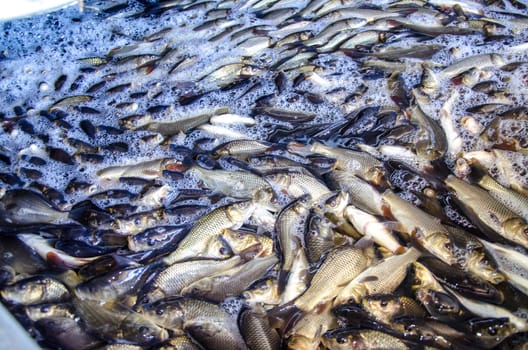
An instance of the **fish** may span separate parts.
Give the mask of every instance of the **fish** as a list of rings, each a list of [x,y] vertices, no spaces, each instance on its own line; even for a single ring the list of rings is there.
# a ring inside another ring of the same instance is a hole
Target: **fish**
[[[0,224],[7,225],[19,225],[42,224],[58,222],[64,221],[68,221],[68,213],[59,210],[50,202],[41,195],[33,191],[20,189],[7,190],[0,199],[0,211],[1,215]]]
[[[197,166],[193,166],[189,170],[197,174],[206,187],[235,198],[253,198],[254,194],[258,191],[265,188],[270,188],[269,183],[264,178],[246,171],[214,170],[210,170]],[[238,184],[235,186],[232,184]]]
[[[208,260],[194,260],[186,262],[177,262],[161,270],[154,275],[147,284],[143,287],[138,296],[138,305],[150,303],[181,293],[183,289],[195,282],[205,277],[224,271],[226,271],[233,268],[241,263],[241,258],[236,255],[228,259],[222,261]]]
[[[5,89],[0,101],[0,299],[41,347],[73,349],[207,349],[438,348],[442,349],[515,348],[525,339],[526,257],[525,244],[511,239],[526,225],[525,198],[528,194],[525,92],[527,8],[521,1],[490,3],[443,0],[370,2],[267,0],[136,1],[92,8],[99,16],[82,16],[83,25],[97,31],[69,31],[67,41],[49,26],[50,18],[79,19],[72,9],[4,24],[1,80]],[[485,197],[465,198],[452,176],[456,175],[472,195],[486,193]]]
[[[154,179],[160,176],[163,170],[181,169],[181,161],[169,158],[163,158],[159,159],[153,160],[135,164],[127,165],[113,166],[101,169],[97,171],[97,175],[100,179],[108,181],[114,181],[124,177],[136,177],[146,179]]]
[[[86,323],[89,328],[100,333],[103,338],[121,340],[121,342],[128,342],[134,344],[147,346],[161,343],[169,338],[168,332],[151,321],[139,313],[133,311],[121,305],[108,302],[101,302],[97,300],[79,300],[74,298],[73,301],[76,309],[79,315]]]
[[[500,272],[505,276],[509,283],[527,295],[528,290],[528,280],[526,277],[528,266],[525,255],[507,246],[489,242],[483,239],[479,239],[479,240],[496,262]]]
[[[31,305],[43,303],[60,302],[66,301],[71,298],[71,294],[67,287],[61,282],[55,278],[39,275],[20,280],[12,284],[4,286],[0,291],[0,296],[5,300],[10,303],[25,305]]]
[[[383,200],[388,204],[391,216],[395,218],[402,226],[402,230],[413,237],[421,245],[427,250],[451,266],[456,262],[456,257],[453,250],[451,238],[447,229],[443,226],[433,217],[411,204],[407,202],[388,189],[383,195]]]
[[[283,289],[288,276],[293,265],[297,250],[301,249],[302,238],[306,229],[307,221],[311,206],[311,201],[308,195],[304,195],[284,208],[277,218],[275,230],[277,234],[277,239],[282,257],[281,271],[279,277],[279,288]]]
[[[238,318],[238,322],[241,333],[244,338],[245,342],[250,350],[279,350],[281,345],[281,340],[277,332],[270,324],[265,311],[262,307],[255,307],[255,308],[243,310]]]
[[[240,227],[251,215],[257,204],[252,200],[246,200],[217,208],[201,218],[197,222],[178,245],[177,249],[163,259],[164,264],[170,265],[178,261],[183,261],[184,259],[200,257],[217,258],[228,257],[228,253],[222,248],[215,250],[216,245],[208,246],[218,240],[224,229],[235,229]],[[211,247],[214,250],[210,251]]]
[[[88,332],[82,327],[78,321],[73,318],[67,317],[53,316],[55,317],[41,318],[35,322],[35,326],[45,338],[47,343],[54,346],[66,349],[90,349],[102,344],[101,340]]]
[[[455,292],[451,288],[446,287],[447,290],[466,308],[471,312],[478,316],[483,317],[489,317],[493,318],[502,317],[508,318],[510,323],[515,327],[515,332],[523,332],[527,329],[527,324],[526,320],[520,317],[515,315],[507,309],[500,307],[496,305],[473,300],[465,297]]]
[[[384,175],[382,163],[367,153],[355,151],[347,149],[329,147],[317,142],[311,145],[302,146],[302,144],[291,142],[288,146],[288,150],[291,152],[303,155],[313,153],[321,154],[336,159],[335,169],[346,171],[360,177],[364,180],[369,181],[375,184],[379,184]]]
[[[374,216],[360,210],[351,205],[348,205],[345,210],[345,216],[364,237],[368,239],[371,239],[376,243],[386,248],[394,254],[401,254],[405,251],[405,247],[401,245],[388,228]]]
[[[405,253],[389,257],[380,261],[375,264],[368,267],[347,284],[339,293],[336,297],[333,302],[334,307],[338,305],[353,302],[359,303],[362,297],[373,294],[386,293],[391,293],[396,289],[406,276],[408,266],[414,262],[422,253],[414,248],[409,248]],[[388,276],[384,278],[381,276]]]
[[[398,296],[391,294],[372,294],[361,297],[361,306],[375,319],[380,322],[387,324],[391,324],[394,319],[405,316],[406,317],[425,317],[427,314],[426,310],[414,299],[406,296]]]
[[[380,331],[365,329],[361,330],[349,329],[343,328],[345,329],[338,329],[326,332],[322,338],[324,346],[331,350],[350,349],[393,349],[404,350],[412,348],[402,340],[389,334]]]
[[[261,277],[278,262],[278,258],[273,255],[265,257],[257,257],[245,263],[224,271],[203,278],[183,288],[181,292],[184,295],[191,295],[218,302],[222,301],[228,297],[238,296],[252,284]]]
[[[310,312],[314,310],[318,307],[332,301],[346,285],[364,270],[368,265],[370,259],[366,256],[364,251],[360,249],[345,246],[332,250],[323,261],[319,269],[314,275],[308,288],[303,294],[294,301],[294,305],[299,309],[306,312]],[[334,288],[327,288],[328,284]]]
[[[148,273],[151,269],[150,266],[141,266],[137,267],[126,268],[115,271],[112,271],[102,275],[94,277],[86,281],[79,283],[75,288],[75,293],[76,297],[82,300],[112,301],[135,293],[148,277]]]
[[[329,252],[334,247],[335,233],[333,229],[333,225],[331,221],[313,209],[312,209],[309,215],[307,231],[305,229],[304,240],[304,245],[306,248],[306,254],[307,261],[311,264],[317,263],[325,253]],[[299,260],[298,259],[294,259],[294,263]]]
[[[68,267],[72,268],[79,267],[98,258],[97,256],[85,258],[81,257],[73,257],[58,249],[52,247],[50,243],[45,239],[38,235],[32,234],[18,234],[16,237],[29,247],[34,250],[44,259],[56,265]]]
[[[451,175],[445,180],[447,186],[454,191],[463,208],[468,215],[474,220],[475,224],[485,230],[491,231],[528,249],[528,223],[500,202],[495,199],[485,190],[470,184]]]

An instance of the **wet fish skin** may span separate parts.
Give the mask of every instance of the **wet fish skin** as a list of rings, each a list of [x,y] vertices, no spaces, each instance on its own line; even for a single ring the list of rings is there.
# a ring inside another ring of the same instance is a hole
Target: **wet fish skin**
[[[209,170],[198,166],[194,166],[189,170],[198,174],[201,181],[203,181],[206,187],[235,198],[253,198],[255,192],[264,188],[270,187],[268,183],[261,177],[246,171],[214,170]]]
[[[311,204],[312,203],[308,195],[304,195],[284,208],[278,216],[276,221],[275,228],[277,235],[277,239],[282,257],[281,274],[282,277],[279,277],[279,286],[282,290],[284,286],[285,280],[293,264],[295,251],[301,248],[301,242],[303,234],[306,229],[306,220],[308,216]]]
[[[163,158],[159,159],[129,165],[113,166],[98,170],[96,174],[100,178],[109,181],[114,181],[124,177],[135,177],[147,179],[154,179],[160,177],[163,170],[184,169],[180,160],[168,158]]]

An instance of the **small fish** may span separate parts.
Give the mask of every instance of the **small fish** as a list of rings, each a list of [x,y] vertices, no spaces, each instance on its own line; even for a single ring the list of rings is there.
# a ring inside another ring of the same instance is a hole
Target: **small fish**
[[[98,257],[83,258],[71,256],[62,251],[51,246],[49,241],[36,234],[18,234],[17,238],[23,242],[29,247],[37,252],[45,260],[58,266],[73,268],[79,267],[98,258]]]
[[[143,315],[135,312],[121,305],[110,303],[104,303],[94,300],[82,300],[74,299],[74,305],[79,315],[92,330],[96,331],[104,338],[110,340],[117,340],[123,342],[127,342],[139,345],[153,345],[161,343],[169,338],[168,331],[158,326]]]
[[[236,266],[230,269],[201,279],[193,283],[182,289],[182,295],[192,295],[198,297],[205,298],[209,300],[220,302],[229,297],[238,296],[252,284],[259,279],[274,265],[278,262],[278,258],[273,255],[265,257],[258,257],[249,261],[244,264]]]
[[[528,248],[528,223],[500,202],[494,198],[486,191],[476,186],[470,184],[451,175],[445,180],[448,187],[454,191],[463,208],[476,224],[484,230],[495,232],[502,237]]]
[[[311,145],[303,146],[302,144],[291,142],[288,146],[288,150],[293,153],[304,155],[311,153],[318,153],[336,159],[335,167],[336,169],[345,171],[358,176],[367,181],[377,184],[379,184],[384,174],[382,163],[367,153],[350,150],[349,149],[337,148],[326,146],[321,143],[316,142]]]
[[[380,222],[376,217],[350,205],[345,208],[345,216],[362,235],[366,238],[371,239],[376,243],[386,248],[394,254],[401,254],[406,250],[398,241],[384,223]]]
[[[308,219],[308,227],[304,235],[304,245],[306,248],[306,256],[311,264],[317,263],[325,253],[329,252],[334,246],[335,233],[333,229],[333,225],[331,221],[322,215],[321,215],[312,209],[312,210]],[[295,258],[294,263],[298,260]]]
[[[229,256],[224,249],[208,251],[216,246],[211,247],[210,244],[218,240],[224,229],[237,229],[248,219],[256,208],[257,204],[253,199],[240,202],[231,204],[217,208],[197,221],[189,232],[179,244],[176,250],[163,259],[164,263],[169,265],[175,262],[190,258],[202,257],[219,258],[225,258]]]
[[[205,185],[205,187],[209,188],[229,196],[237,198],[253,198],[256,192],[262,189],[270,187],[268,183],[261,177],[246,171],[218,170],[210,170],[197,166],[192,166],[190,171],[197,173],[200,179]]]
[[[41,303],[62,302],[68,300],[71,296],[69,291],[63,283],[54,278],[45,276],[34,276],[18,281],[13,284],[5,286],[0,290],[0,294],[5,301],[12,303],[26,305],[32,305]]]
[[[277,240],[282,256],[282,260],[281,271],[279,277],[279,288],[282,289],[293,264],[296,251],[301,248],[301,241],[306,229],[306,224],[311,204],[310,198],[306,195],[292,202],[279,213],[275,226],[275,230],[277,233]]]
[[[5,225],[22,225],[50,223],[64,221],[68,218],[68,213],[60,211],[51,203],[45,199],[42,195],[32,191],[21,189],[7,190],[0,199],[0,211],[1,215],[0,222]]]
[[[35,326],[43,337],[45,337],[47,343],[57,348],[87,350],[102,345],[102,341],[97,337],[86,331],[76,319],[69,317],[65,317],[53,316],[55,317],[41,318],[35,322]]]
[[[238,322],[241,333],[246,343],[250,350],[280,350],[281,341],[279,335],[275,329],[271,327],[265,310],[261,307],[254,307],[256,308],[243,310],[239,317]]]
[[[348,329],[344,328],[331,331],[325,333],[322,338],[323,345],[331,350],[360,349],[381,349],[404,350],[412,349],[405,342],[396,337],[380,331],[364,329],[365,330]]]
[[[137,267],[132,267],[110,272],[107,273],[82,282],[75,287],[75,294],[77,298],[84,300],[111,301],[135,293],[140,285],[148,278],[148,272],[152,269],[148,266],[141,266]]]
[[[333,302],[334,306],[351,302],[359,303],[362,297],[373,294],[382,294],[391,293],[396,289],[406,276],[408,266],[414,262],[422,254],[416,249],[411,247],[404,253],[399,255],[395,255],[382,260],[375,264],[368,267],[345,286],[338,294]]]
[[[406,201],[390,190],[383,193],[383,200],[388,204],[391,216],[395,218],[402,226],[401,230],[411,236],[421,245],[427,250],[448,264],[453,265],[456,261],[456,257],[452,245],[448,230],[443,226],[433,217]]]
[[[368,265],[370,259],[366,256],[364,251],[360,249],[345,246],[341,248],[337,248],[331,251],[326,257],[313,277],[309,287],[301,296],[294,301],[295,306],[301,310],[307,312],[311,312],[319,306],[326,304],[335,298],[345,286],[365,269]],[[332,285],[332,289],[327,287]]]
[[[373,294],[362,297],[361,304],[362,308],[378,321],[387,324],[391,324],[393,320],[399,317],[422,317],[426,316],[427,312],[415,299],[405,296],[398,296],[391,294]]]
[[[96,174],[100,178],[109,181],[114,181],[124,177],[136,177],[146,179],[154,179],[161,176],[163,170],[173,170],[182,169],[182,162],[179,160],[171,158],[161,158],[159,159],[129,165],[113,166],[98,170]]]
[[[138,303],[141,304],[151,303],[164,298],[180,294],[183,289],[193,283],[201,279],[214,274],[231,269],[240,264],[241,260],[240,256],[234,256],[228,259],[220,261],[210,260],[195,260],[187,262],[181,262],[173,264],[155,274],[142,289],[138,297]]]

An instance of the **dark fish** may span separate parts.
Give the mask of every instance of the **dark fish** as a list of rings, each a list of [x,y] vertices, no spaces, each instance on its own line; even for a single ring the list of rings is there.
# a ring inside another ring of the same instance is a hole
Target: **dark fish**
[[[74,165],[75,163],[71,155],[69,154],[64,150],[60,148],[57,148],[49,146],[46,149],[50,158],[56,161],[69,165]]]
[[[104,343],[97,337],[86,331],[79,323],[79,321],[69,317],[49,317],[40,319],[35,322],[35,326],[45,339],[45,343],[51,346],[68,350],[89,350]]]
[[[68,213],[60,211],[52,204],[42,196],[32,191],[20,189],[6,191],[6,192],[0,200],[0,212],[1,214],[0,223],[6,225],[24,225],[40,223],[50,223],[68,218]]]

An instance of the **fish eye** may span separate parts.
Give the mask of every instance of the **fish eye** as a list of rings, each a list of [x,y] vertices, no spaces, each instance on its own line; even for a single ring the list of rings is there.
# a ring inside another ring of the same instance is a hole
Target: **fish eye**
[[[45,305],[47,306],[42,306],[40,309],[40,311],[44,313],[48,313],[50,310],[49,306]]]
[[[346,337],[337,337],[336,339],[337,343],[342,344],[344,344],[348,342],[348,338]]]
[[[384,300],[383,300],[380,302],[380,306],[385,307],[388,305],[388,302]]]
[[[150,332],[149,328],[145,326],[141,326],[138,330],[140,335],[143,337],[147,336],[151,335],[149,334]]]
[[[489,327],[488,330],[488,334],[492,336],[498,335],[497,334],[497,329],[493,327]]]
[[[164,308],[160,308],[156,309],[156,314],[161,316],[162,315],[164,314],[165,310]]]

